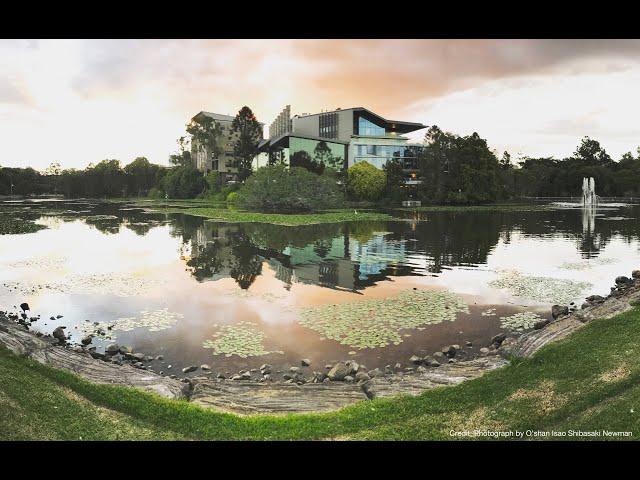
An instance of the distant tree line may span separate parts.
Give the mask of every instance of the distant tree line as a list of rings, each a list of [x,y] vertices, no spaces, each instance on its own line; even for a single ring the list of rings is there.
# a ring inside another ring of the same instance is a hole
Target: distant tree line
[[[536,196],[580,196],[583,177],[594,177],[598,194],[602,196],[640,196],[640,147],[635,154],[627,152],[616,162],[597,141],[585,136],[571,156],[563,159],[523,157],[514,162],[508,151],[499,157],[477,133],[465,137],[442,131],[434,125],[426,133],[422,147],[416,151],[416,177],[423,182],[411,187],[405,186],[406,171],[400,159],[389,160],[382,171],[361,161],[346,172],[341,168],[342,158],[333,156],[326,143],[320,142],[313,153],[297,152],[291,157],[291,167],[299,167],[318,176],[318,182],[328,189],[319,197],[332,200],[315,203],[334,203],[338,197],[359,201],[395,203],[409,197],[432,203],[466,204],[492,202]],[[271,201],[258,193],[256,187],[260,182],[251,182],[251,195],[241,195],[240,185],[225,186],[216,171],[205,176],[194,167],[189,146],[192,140],[214,152],[221,152],[222,131],[216,120],[206,117],[188,124],[186,130],[189,136],[178,138],[179,151],[169,157],[170,168],[154,164],[141,156],[124,166],[117,159],[107,159],[83,169],[63,169],[56,162],[43,172],[28,168],[0,168],[0,195],[62,194],[68,197],[132,197],[141,196],[179,198],[205,197],[217,200],[241,200],[246,204],[280,205],[291,194],[302,207],[302,192],[307,191],[309,178],[301,174],[285,175],[278,167],[284,164],[283,152],[270,152],[268,169],[273,169],[265,178],[286,182],[292,186],[289,192],[278,191],[282,198]],[[244,106],[235,117],[232,128],[238,135],[233,147],[236,167],[242,182],[252,178],[251,161],[256,153],[260,134],[260,125],[250,108]],[[336,184],[335,192],[328,185],[332,182]]]

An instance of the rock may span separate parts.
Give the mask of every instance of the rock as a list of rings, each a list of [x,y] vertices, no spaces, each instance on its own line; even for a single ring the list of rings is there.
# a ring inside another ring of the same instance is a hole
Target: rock
[[[378,376],[382,375],[382,371],[378,368],[376,368],[368,372],[368,374],[370,378],[374,378]]]
[[[119,348],[118,344],[109,344],[105,349],[105,353],[109,355],[114,355],[118,353],[119,353],[120,347]]]
[[[160,361],[164,360],[164,359],[163,355],[159,355],[155,357],[155,360]]]
[[[416,368],[416,371],[420,373],[423,373],[429,371],[425,367],[421,365]]]
[[[86,336],[81,339],[81,344],[87,346],[85,345],[89,345],[92,341],[92,337],[90,336]]]
[[[353,372],[354,372],[353,365],[349,362],[337,362],[331,369],[327,374],[328,378],[333,381],[339,381],[343,380]]]
[[[416,365],[418,365],[422,363],[423,361],[423,359],[415,355],[412,355],[409,359],[410,362]]]
[[[586,301],[593,304],[599,304],[605,301],[605,298],[599,295],[592,295],[588,297],[586,297]]]
[[[283,377],[284,380],[292,380],[293,378],[293,376],[289,374],[284,374]]]
[[[216,378],[221,379],[226,379],[226,376],[222,373],[221,372],[216,375]]]
[[[402,368],[402,365],[399,363],[396,363],[394,367],[397,371],[398,370]]]
[[[241,378],[246,380],[251,379],[251,373],[249,372],[244,372],[241,374]]]
[[[465,344],[468,347],[472,347],[473,345],[471,341],[466,341]]]
[[[202,364],[200,367],[201,370],[206,371],[210,371],[211,369],[211,367],[207,364]]]
[[[442,348],[442,353],[447,356],[450,357],[454,357],[457,352],[460,348],[459,345],[448,345],[450,346]]]
[[[231,378],[231,380],[237,381],[242,380],[242,376],[240,375],[233,375]]]
[[[154,357],[147,355],[146,354],[143,358],[144,361],[149,362],[150,362],[154,360]]]
[[[553,305],[552,308],[552,315],[553,319],[557,319],[559,316],[563,316],[568,315],[570,309],[566,306],[557,305]]]
[[[293,366],[291,367],[290,367],[289,371],[293,373],[295,373],[299,372],[299,367]]]
[[[590,307],[591,305],[591,303],[587,302],[583,302],[581,305],[581,309],[583,309],[583,310]]]
[[[385,374],[393,374],[393,371],[390,365],[387,365],[383,368],[385,368]]]
[[[64,332],[64,327],[57,327],[53,332],[53,337],[57,339],[61,342],[65,342],[67,338]]]
[[[198,367],[194,365],[189,365],[191,366],[184,367],[182,370],[183,373],[189,373],[197,370]]]
[[[325,364],[325,369],[328,370],[332,370],[330,369],[334,366],[333,365],[327,364],[326,366]]]
[[[25,311],[29,310],[30,312],[30,308],[27,302],[20,304],[20,308],[24,311]]]
[[[632,278],[636,279],[640,279],[640,270],[637,269],[632,271]]]
[[[134,353],[129,356],[133,359],[141,362],[145,360],[146,358],[146,356],[144,354],[140,353]]]
[[[269,381],[271,380],[271,376],[270,374],[266,374],[262,377],[264,380],[265,381]]]
[[[618,276],[615,280],[616,285],[619,286],[624,286],[633,282],[631,279],[625,276]]]
[[[121,354],[126,355],[130,354],[134,351],[133,350],[130,346],[120,346],[119,350]]]
[[[344,377],[344,381],[348,383],[353,383],[354,379],[354,377],[349,375]]]
[[[429,366],[436,366],[436,367],[441,365],[441,363],[431,357],[425,357],[424,360],[424,365]]]
[[[303,367],[307,367],[311,365],[311,361],[310,360],[305,358],[301,360],[301,364]]]
[[[355,380],[359,382],[364,381],[366,381],[370,379],[370,376],[365,372],[357,372],[355,375]]]
[[[444,359],[445,355],[444,353],[440,352],[436,352],[433,354],[433,358],[439,361],[443,359]]]
[[[502,333],[495,335],[491,340],[491,344],[494,345],[498,346],[502,344],[502,343],[506,338],[506,333]]]
[[[544,328],[544,327],[550,323],[551,322],[547,319],[543,319],[536,322],[534,324],[533,328],[537,330]]]

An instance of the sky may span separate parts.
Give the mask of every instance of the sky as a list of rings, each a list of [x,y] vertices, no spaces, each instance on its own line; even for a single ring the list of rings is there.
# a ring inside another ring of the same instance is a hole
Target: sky
[[[499,155],[506,149],[515,158],[522,156],[570,156],[585,135],[598,140],[615,160],[640,146],[640,40],[311,40],[179,40],[175,39],[101,40],[100,39],[0,40],[0,166],[31,166],[40,170],[57,161],[65,168],[80,168],[107,158],[120,159],[123,165],[142,155],[159,164],[167,164],[189,119],[201,110],[233,115],[244,105],[251,107],[260,121],[268,125],[287,103],[294,114],[311,113],[338,108],[365,107],[389,119],[419,122],[461,135],[478,132]],[[421,141],[425,130],[410,135],[412,141]]]

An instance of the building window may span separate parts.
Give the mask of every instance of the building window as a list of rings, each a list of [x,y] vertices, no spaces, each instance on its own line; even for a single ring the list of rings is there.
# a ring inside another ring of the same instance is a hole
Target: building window
[[[358,135],[365,136],[385,136],[385,129],[379,126],[364,118],[360,117],[358,123]]]
[[[212,170],[217,171],[218,171],[219,167],[219,160],[212,160]]]
[[[319,137],[326,138],[338,138],[338,113],[331,113],[323,114],[319,116]]]

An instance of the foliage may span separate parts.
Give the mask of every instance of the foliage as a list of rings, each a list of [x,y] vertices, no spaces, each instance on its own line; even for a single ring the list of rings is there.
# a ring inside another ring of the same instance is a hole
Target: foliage
[[[198,151],[204,151],[216,158],[219,156],[222,150],[221,142],[222,134],[222,128],[219,123],[209,116],[202,115],[193,119],[187,126],[186,130],[191,136],[191,142]],[[171,164],[184,166],[191,163],[191,159],[190,155],[186,155],[188,152],[185,147],[184,136],[178,140],[181,150],[181,154],[177,156],[172,156]]]
[[[308,212],[320,209],[334,208],[342,204],[343,200],[341,191],[335,181],[330,176],[314,174],[303,168],[295,167],[288,169],[283,166],[268,166],[258,169],[256,173],[248,179],[239,196],[239,204],[248,210],[274,212]]]
[[[421,151],[419,159],[420,175],[424,181],[420,186],[419,193],[423,200],[451,203],[479,203],[499,200],[500,186],[498,173],[499,163],[495,155],[488,147],[487,142],[476,133],[469,136],[463,137],[441,131],[437,126],[433,126],[428,131],[425,137],[425,148]]]
[[[238,192],[236,191],[232,191],[227,195],[226,200],[229,203],[234,203],[237,201],[238,197]]]
[[[238,178],[242,182],[252,174],[252,162],[257,150],[258,143],[262,137],[262,128],[255,115],[249,107],[244,106],[237,114],[232,123],[232,131],[238,136],[233,146],[234,150],[234,166],[238,171]]]
[[[206,189],[206,181],[200,172],[191,165],[176,167],[172,168],[162,181],[162,186],[165,193],[171,198],[194,198]]]
[[[354,165],[348,169],[348,179],[347,184],[350,195],[357,200],[362,200],[375,201],[380,199],[384,193],[386,185],[386,176],[385,172],[377,168],[365,161],[361,161]]]
[[[356,212],[352,210],[340,210],[323,213],[303,214],[287,214],[259,213],[217,208],[200,207],[175,209],[166,209],[159,205],[155,207],[146,206],[160,212],[178,213],[188,215],[198,216],[216,220],[236,223],[247,222],[289,226],[308,225],[331,223],[385,220],[393,220],[392,216],[386,213],[374,212]]]

